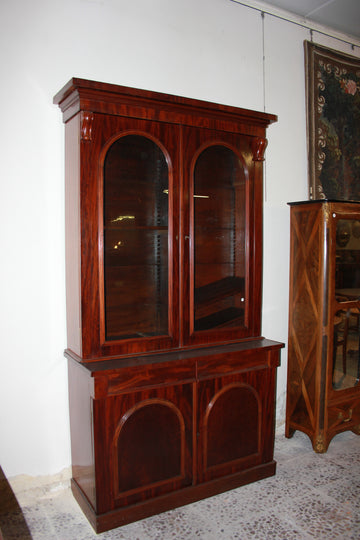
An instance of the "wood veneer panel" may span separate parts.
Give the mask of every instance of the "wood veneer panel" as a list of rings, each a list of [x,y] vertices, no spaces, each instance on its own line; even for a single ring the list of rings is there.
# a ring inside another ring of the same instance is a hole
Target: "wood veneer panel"
[[[292,359],[289,365],[289,377],[290,385],[288,395],[288,413],[295,423],[303,424],[309,432],[316,430],[317,412],[314,408],[317,402],[316,395],[318,388],[318,364],[317,359],[320,353],[321,343],[318,338],[322,324],[323,257],[322,243],[324,232],[322,214],[319,210],[320,206],[315,204],[308,207],[305,212],[296,210],[292,213],[291,222],[293,233],[292,237],[291,254],[292,265],[290,271],[291,278],[290,293],[290,314],[289,355]],[[301,383],[304,377],[305,386]]]
[[[66,124],[65,151],[66,156],[65,167],[65,226],[66,248],[66,284],[67,328],[67,347],[81,357],[82,352],[81,289],[81,225],[79,209],[80,209],[80,158],[79,133],[79,117],[75,117]]]

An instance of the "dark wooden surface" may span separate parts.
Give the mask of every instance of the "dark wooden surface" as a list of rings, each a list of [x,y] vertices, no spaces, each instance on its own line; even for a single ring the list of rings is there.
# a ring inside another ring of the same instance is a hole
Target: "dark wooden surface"
[[[102,521],[102,515],[113,515],[113,527],[129,520],[120,509],[129,509],[129,515],[144,512],[144,516],[171,508],[174,504],[174,493],[179,493],[179,505],[196,500],[199,493],[203,497],[234,487],[237,479],[242,484],[258,479],[258,474],[265,475],[274,474],[273,448],[274,442],[276,369],[279,363],[281,344],[260,339],[250,350],[244,344],[232,345],[227,353],[217,347],[204,356],[197,351],[187,351],[187,358],[176,359],[166,354],[151,363],[138,364],[135,360],[126,367],[108,362],[106,368],[97,370],[92,362],[85,365],[69,358],[69,371],[73,473],[77,496],[82,498],[82,507],[87,502],[93,522]]]
[[[249,131],[254,135],[262,136],[264,127],[277,121],[277,116],[260,112],[177,96],[94,81],[77,78],[73,78],[54,96],[54,103],[59,105],[64,114],[65,122],[80,111],[102,112],[107,114],[174,122],[178,124],[198,126],[225,130],[235,132]]]
[[[66,132],[66,247],[67,316],[71,439],[74,494],[97,533],[276,473],[273,457],[276,374],[282,344],[261,337],[262,225],[262,178],[267,125],[277,120],[274,115],[74,78],[53,99],[62,109]]]
[[[326,452],[331,440],[337,433],[348,430],[360,433],[360,388],[358,384],[351,388],[336,390],[333,384],[333,323],[338,306],[335,296],[336,219],[347,218],[360,219],[360,204],[327,201],[323,200],[291,204],[290,290],[289,312],[288,381],[287,385],[286,436],[290,438],[297,429],[307,433],[311,440],[314,450],[318,452]]]

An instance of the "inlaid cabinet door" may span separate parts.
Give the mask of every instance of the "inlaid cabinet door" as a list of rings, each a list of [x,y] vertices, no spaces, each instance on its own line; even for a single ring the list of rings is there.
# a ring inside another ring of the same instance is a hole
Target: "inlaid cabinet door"
[[[296,430],[301,430],[309,436],[315,452],[325,453],[333,437],[338,433],[349,430],[359,433],[360,429],[360,267],[360,203],[353,201],[310,200],[290,203],[290,279],[288,368],[285,436],[291,438]]]
[[[105,426],[104,438],[98,452],[105,452],[103,458],[99,457],[100,466],[105,477],[105,488],[103,492],[109,499],[103,503],[110,508],[115,508],[134,504],[191,485],[192,479],[192,384],[179,385],[124,394],[107,398],[105,406]],[[99,419],[99,431],[104,430]],[[104,459],[108,463],[108,467],[104,466]]]

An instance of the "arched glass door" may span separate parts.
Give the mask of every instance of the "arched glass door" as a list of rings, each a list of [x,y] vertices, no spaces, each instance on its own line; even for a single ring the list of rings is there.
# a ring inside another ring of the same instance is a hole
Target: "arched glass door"
[[[110,147],[104,160],[104,202],[103,206],[104,226],[104,282],[105,340],[121,340],[164,335],[168,335],[168,275],[169,271],[168,252],[168,210],[169,204],[168,165],[162,149],[151,139],[137,134],[130,134],[119,138]]]
[[[360,221],[355,219],[339,219],[336,223],[336,252],[335,275],[335,301],[336,311],[334,317],[333,362],[333,389],[338,390],[354,387],[359,383],[360,373],[360,245]]]
[[[224,145],[216,144],[205,148],[197,158],[194,170],[193,205],[193,239],[194,243],[193,264],[194,302],[193,327],[194,331],[211,330],[217,328],[225,328],[244,326],[246,313],[246,192],[244,168],[239,158],[232,149]]]

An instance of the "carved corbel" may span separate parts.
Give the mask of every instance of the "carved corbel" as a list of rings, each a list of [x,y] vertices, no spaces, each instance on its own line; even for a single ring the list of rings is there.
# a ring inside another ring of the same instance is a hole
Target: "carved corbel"
[[[268,142],[266,138],[256,137],[251,140],[251,147],[253,155],[253,161],[264,161],[264,155],[266,147]]]
[[[92,139],[92,129],[93,125],[94,115],[92,112],[85,111],[81,111],[81,140],[87,141],[91,141]]]

